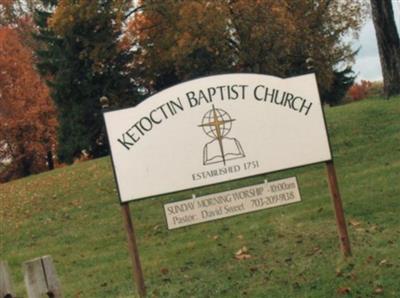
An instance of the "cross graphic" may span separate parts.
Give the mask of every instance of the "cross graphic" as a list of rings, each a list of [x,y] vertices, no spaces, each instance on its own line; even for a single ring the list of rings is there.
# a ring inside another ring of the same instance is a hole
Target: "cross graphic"
[[[227,123],[235,121],[235,119],[231,119],[227,120],[219,119],[214,105],[212,105],[213,116],[213,120],[208,123],[206,123],[199,125],[199,127],[203,127],[207,126],[210,127],[214,127],[217,135],[217,139],[219,144],[220,149],[222,158],[223,160],[223,164],[226,165],[224,150],[222,140],[224,136],[222,135],[221,130],[221,126]]]

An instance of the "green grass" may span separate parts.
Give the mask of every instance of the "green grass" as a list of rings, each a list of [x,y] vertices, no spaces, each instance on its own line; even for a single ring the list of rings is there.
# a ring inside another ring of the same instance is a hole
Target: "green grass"
[[[163,203],[191,197],[191,192],[182,192],[174,195],[130,203],[149,297],[376,297],[400,297],[400,97],[389,101],[376,99],[326,109],[327,120],[354,256],[345,260],[340,253],[334,217],[327,185],[324,165],[316,165],[197,190],[198,195],[260,182],[266,177],[270,180],[297,175],[303,201],[297,204],[266,210],[171,231],[167,230],[163,212]],[[131,266],[109,157],[79,164],[6,184],[0,185],[1,207],[1,258],[9,262],[18,297],[26,297],[21,267],[24,261],[50,253],[55,261],[66,297],[136,297],[131,275]],[[245,245],[252,257],[247,260],[235,260],[234,253]]]

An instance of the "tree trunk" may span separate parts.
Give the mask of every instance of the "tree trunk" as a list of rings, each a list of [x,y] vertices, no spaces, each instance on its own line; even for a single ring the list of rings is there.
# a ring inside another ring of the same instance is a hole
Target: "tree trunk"
[[[386,99],[391,96],[400,94],[400,41],[395,22],[391,0],[371,0],[372,15],[377,39],[383,77],[384,85],[384,92]]]
[[[52,151],[50,149],[47,153],[46,160],[47,158],[47,164],[48,170],[53,170],[54,168],[54,164]]]

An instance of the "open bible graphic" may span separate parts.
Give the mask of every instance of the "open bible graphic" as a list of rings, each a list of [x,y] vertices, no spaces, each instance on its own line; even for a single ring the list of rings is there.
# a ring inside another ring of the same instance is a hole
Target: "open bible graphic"
[[[226,111],[217,108],[213,105],[211,110],[206,112],[203,117],[202,122],[199,126],[203,128],[203,131],[213,140],[204,145],[203,151],[203,164],[206,165],[220,163],[226,164],[226,161],[245,157],[245,154],[239,141],[235,138],[227,137],[231,130],[232,124],[236,119],[232,119]]]

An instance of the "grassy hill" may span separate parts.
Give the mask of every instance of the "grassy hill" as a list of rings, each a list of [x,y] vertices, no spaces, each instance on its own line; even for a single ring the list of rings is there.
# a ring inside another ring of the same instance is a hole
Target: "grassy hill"
[[[191,197],[189,192],[131,203],[132,211],[149,297],[333,297],[338,296],[361,297],[400,297],[400,97],[389,101],[373,99],[334,108],[327,108],[326,114],[354,256],[344,260],[340,253],[333,211],[327,185],[324,164],[266,176],[269,180],[297,175],[303,201],[297,204],[257,212],[171,231],[167,230],[163,212],[163,203]],[[131,276],[131,266],[109,157],[79,164],[6,184],[0,185],[1,209],[1,259],[9,261],[18,297],[26,297],[21,269],[23,261],[50,253],[55,261],[66,297],[135,297]],[[263,181],[264,176],[206,188],[195,191],[200,195]],[[235,251],[247,246],[251,259],[235,260]]]

